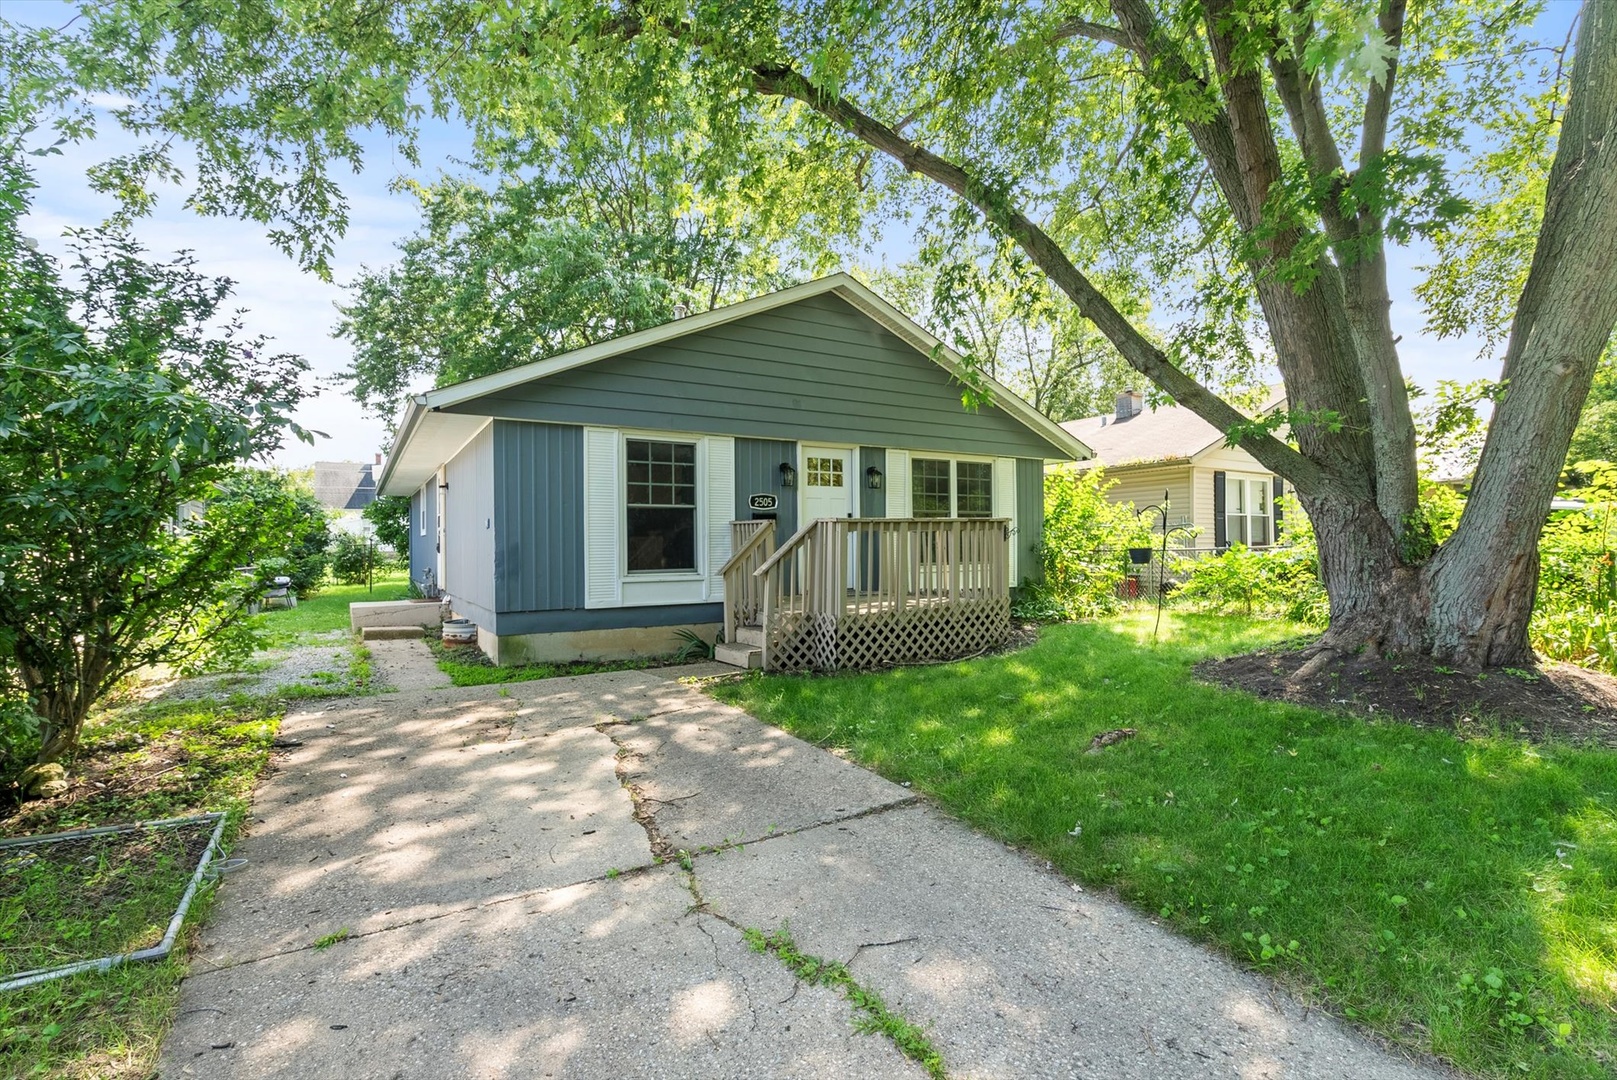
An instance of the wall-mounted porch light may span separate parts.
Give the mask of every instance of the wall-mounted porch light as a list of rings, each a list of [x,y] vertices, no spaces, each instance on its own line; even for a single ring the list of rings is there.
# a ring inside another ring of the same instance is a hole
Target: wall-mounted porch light
[[[867,487],[871,490],[881,490],[883,486],[883,473],[874,465],[867,468],[865,472]]]
[[[788,462],[782,462],[779,467],[781,487],[790,488],[795,487],[796,481],[796,471],[794,466]]]

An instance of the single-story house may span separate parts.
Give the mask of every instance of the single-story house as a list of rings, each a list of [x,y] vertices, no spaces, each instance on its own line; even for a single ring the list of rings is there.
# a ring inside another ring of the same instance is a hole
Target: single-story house
[[[1176,404],[1145,410],[1140,390],[1118,393],[1114,412],[1061,423],[1060,427],[1092,449],[1094,456],[1078,467],[1104,466],[1107,477],[1117,481],[1107,494],[1113,503],[1131,503],[1138,509],[1168,501],[1170,526],[1195,530],[1181,546],[1202,550],[1221,550],[1237,542],[1253,547],[1275,543],[1282,515],[1277,500],[1286,490],[1282,478],[1268,470],[1242,448],[1225,446],[1225,434],[1187,408]],[[1262,411],[1268,412],[1283,405],[1285,399],[1276,393]]]
[[[888,626],[922,620],[973,592],[1008,620],[1010,586],[1038,574],[1045,464],[1088,458],[1088,447],[1001,386],[988,384],[989,402],[972,409],[962,402],[961,358],[854,278],[838,274],[407,399],[377,491],[412,498],[411,576],[443,589],[455,614],[476,623],[480,647],[499,663],[667,653],[681,629],[752,650],[736,661],[784,667],[844,666],[876,659],[870,643],[800,642],[853,608]],[[966,640],[919,627],[908,653],[940,656]]]

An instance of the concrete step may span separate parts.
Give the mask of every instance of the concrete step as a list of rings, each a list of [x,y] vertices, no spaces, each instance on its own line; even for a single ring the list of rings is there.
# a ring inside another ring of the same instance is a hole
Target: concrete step
[[[736,629],[736,643],[761,647],[764,642],[763,632],[760,626],[743,626]]]
[[[715,660],[736,667],[746,669],[757,669],[761,667],[762,659],[762,651],[760,647],[727,642],[716,645],[714,656]]]
[[[362,628],[362,641],[412,639],[424,638],[426,628],[422,626],[367,626]]]

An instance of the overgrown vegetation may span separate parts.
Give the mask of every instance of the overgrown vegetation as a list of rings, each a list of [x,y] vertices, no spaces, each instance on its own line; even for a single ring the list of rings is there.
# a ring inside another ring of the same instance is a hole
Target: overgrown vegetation
[[[95,713],[85,726],[71,786],[53,798],[26,803],[0,820],[0,836],[35,834],[102,824],[183,816],[216,809],[228,813],[225,841],[228,848],[268,754],[282,708],[275,700],[237,698],[227,703],[214,700],[124,704]],[[70,977],[0,996],[0,1075],[88,1080],[149,1077],[176,1004],[185,962],[179,957]],[[6,967],[28,966],[20,949],[51,954],[55,949],[92,950],[90,956],[128,944],[147,945],[151,922],[171,915],[195,859],[161,848],[144,854],[122,849],[116,862],[96,855],[93,864],[19,873],[9,852],[5,888],[0,890],[0,922]],[[190,926],[204,917],[212,892],[206,888],[191,907]],[[175,874],[159,864],[167,857]]]
[[[1604,462],[1588,462],[1582,469],[1589,481],[1575,492],[1586,502],[1582,508],[1553,513],[1540,540],[1541,577],[1538,600],[1530,628],[1535,648],[1552,657],[1617,675],[1617,550],[1617,466]]]
[[[1159,645],[1144,615],[1047,628],[1038,644],[1020,652],[954,664],[841,677],[755,677],[715,687],[714,693],[818,745],[838,748],[895,781],[910,783],[964,819],[1009,843],[1028,848],[1074,878],[1109,888],[1150,915],[1273,975],[1308,999],[1411,1047],[1431,1051],[1483,1076],[1609,1077],[1617,1058],[1617,751],[1520,742],[1503,718],[1477,717],[1475,739],[1259,699],[1194,682],[1189,668],[1203,656],[1247,651],[1305,631],[1284,621],[1169,613]],[[1138,736],[1090,755],[1094,734],[1132,726]]]
[[[349,604],[356,602],[401,600],[407,597],[409,584],[406,570],[390,569],[376,571],[372,585],[328,585],[313,599],[300,602],[296,609],[277,608],[263,612],[257,617],[258,628],[267,646],[277,647],[328,642],[335,634],[346,634],[350,628]]]
[[[1068,466],[1046,473],[1044,488],[1044,529],[1039,550],[1044,574],[1043,583],[1020,590],[1017,615],[1026,618],[1085,618],[1114,612],[1122,606],[1121,589],[1129,568],[1128,547],[1152,545],[1149,523],[1136,515],[1130,506],[1113,504],[1105,495],[1115,484],[1100,466],[1083,471]]]

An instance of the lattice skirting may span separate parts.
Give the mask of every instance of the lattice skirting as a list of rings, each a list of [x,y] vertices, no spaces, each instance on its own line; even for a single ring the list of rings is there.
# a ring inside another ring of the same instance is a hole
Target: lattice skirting
[[[831,670],[882,666],[888,664],[954,659],[1001,645],[1007,638],[1010,625],[1010,599],[1008,595],[953,604],[898,607],[842,616],[789,613],[775,616],[767,629],[770,645],[767,655],[769,669],[782,671]]]

